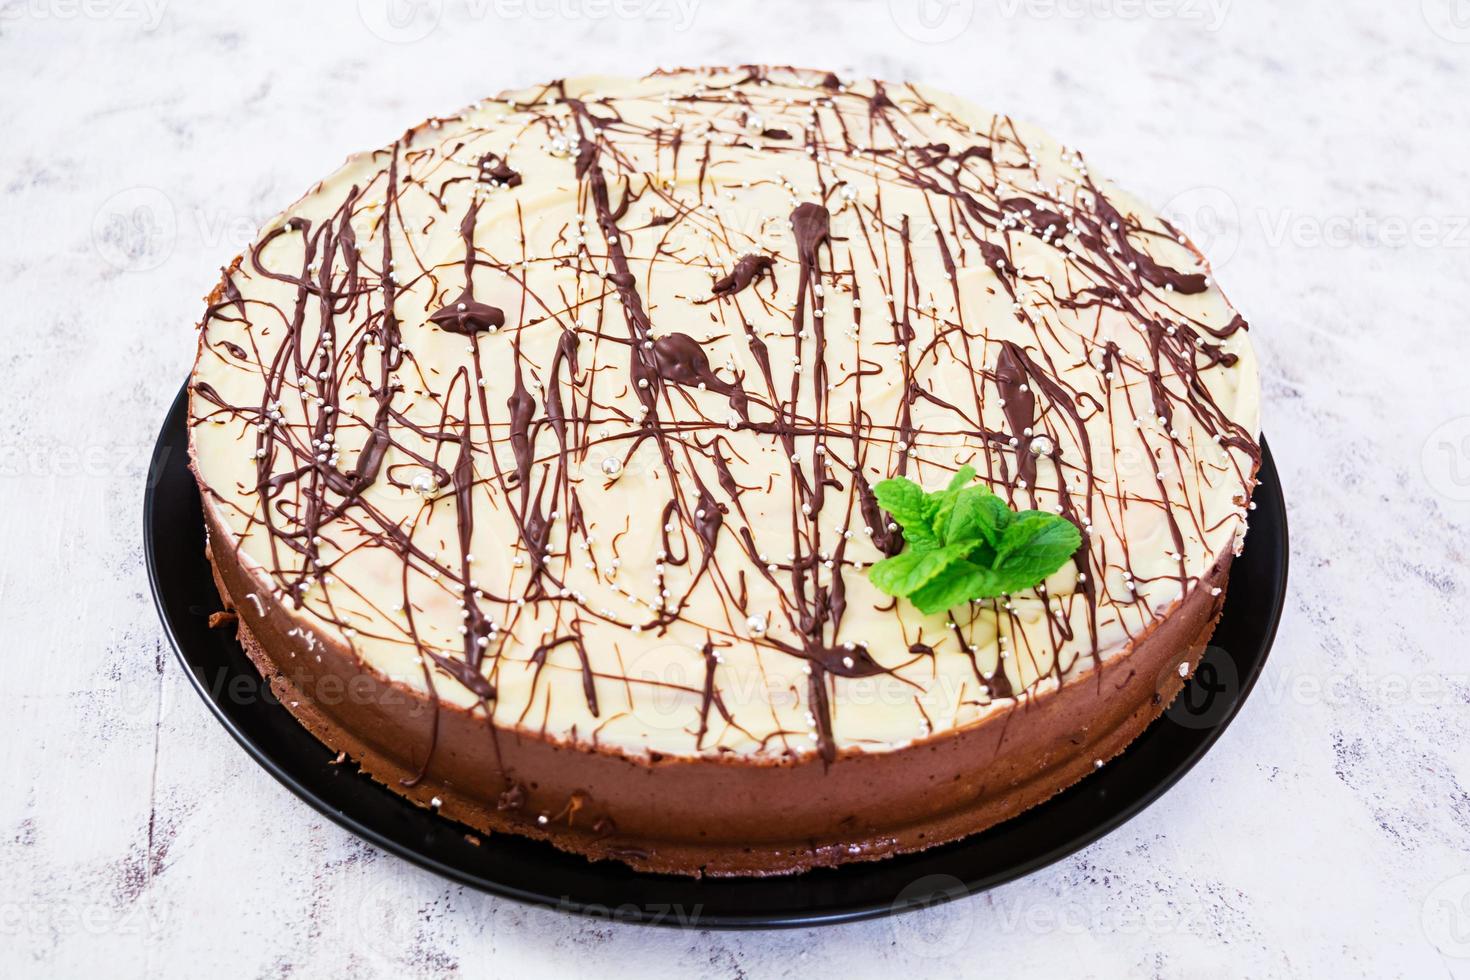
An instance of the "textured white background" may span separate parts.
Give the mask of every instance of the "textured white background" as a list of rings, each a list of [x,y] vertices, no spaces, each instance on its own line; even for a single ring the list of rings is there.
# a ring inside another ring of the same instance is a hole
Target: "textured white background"
[[[0,0],[0,631],[0,976],[191,976],[216,963],[229,975],[714,976],[1091,976],[1378,975],[1470,977],[1470,679],[1463,618],[1470,601],[1470,226],[1470,5],[1463,0],[924,0],[838,1],[528,0],[420,2],[420,17],[390,22],[381,1],[215,3],[153,0]],[[1294,586],[1263,683],[1215,750],[1159,804],[1100,843],[1024,881],[929,912],[837,928],[742,934],[639,928],[526,907],[455,887],[361,843],[316,815],[255,766],[207,713],[164,646],[143,573],[139,523],[144,465],[162,415],[188,370],[202,295],[259,224],[354,150],[382,145],[409,124],[506,87],[569,74],[736,61],[789,62],[935,83],[1041,124],[1177,217],[1207,248],[1263,353],[1266,424],[1291,507]]]

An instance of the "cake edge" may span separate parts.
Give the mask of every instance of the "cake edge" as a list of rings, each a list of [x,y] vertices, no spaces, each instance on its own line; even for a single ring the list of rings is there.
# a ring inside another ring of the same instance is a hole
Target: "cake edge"
[[[1221,555],[1202,579],[1128,647],[1047,690],[1029,692],[967,727],[948,730],[884,753],[847,749],[826,767],[816,755],[790,758],[632,757],[615,750],[594,751],[490,724],[485,712],[441,703],[379,675],[329,635],[314,639],[311,652],[298,653],[289,632],[300,627],[278,604],[251,602],[256,576],[227,549],[220,553],[220,522],[205,494],[207,554],[221,599],[238,616],[238,640],[275,697],[317,739],[358,765],[366,775],[407,800],[482,833],[510,833],[537,839],[592,860],[618,860],[640,871],[697,876],[772,876],[909,853],[952,842],[1000,824],[1070,787],[1125,749],[1166,710],[1198,665],[1222,610],[1232,555]]]

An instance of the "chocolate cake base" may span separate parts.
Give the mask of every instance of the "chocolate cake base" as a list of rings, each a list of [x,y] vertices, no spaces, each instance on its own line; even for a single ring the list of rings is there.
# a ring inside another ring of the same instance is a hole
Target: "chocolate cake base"
[[[888,857],[955,841],[1007,820],[1072,785],[1127,747],[1170,704],[1198,663],[1223,606],[1230,557],[1217,560],[1209,574],[1127,651],[1058,684],[1048,681],[973,725],[886,752],[843,751],[830,765],[816,757],[757,763],[714,755],[689,758],[635,757],[596,746],[566,744],[488,722],[485,712],[438,703],[365,667],[348,648],[321,636],[312,655],[296,651],[293,622],[282,610],[250,597],[270,594],[262,578],[211,546],[209,556],[221,597],[239,616],[239,640],[278,698],[312,734],[394,792],[483,833],[519,833],[594,860],[615,859],[643,871],[692,875],[767,876]],[[221,539],[217,516],[207,498],[204,506],[211,543]]]

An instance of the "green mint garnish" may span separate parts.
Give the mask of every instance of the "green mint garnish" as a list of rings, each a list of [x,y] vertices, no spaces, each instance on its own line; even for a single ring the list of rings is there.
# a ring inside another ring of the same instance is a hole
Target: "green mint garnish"
[[[1064,565],[1081,545],[1078,527],[1056,514],[1040,511],[1011,511],[1004,501],[984,485],[970,485],[976,473],[968,464],[959,470],[945,490],[929,492],[904,477],[883,480],[873,488],[878,503],[902,527],[906,548],[901,554],[880,561],[869,569],[869,578],[883,593],[906,598],[927,615],[965,602],[1019,592],[1033,587]]]

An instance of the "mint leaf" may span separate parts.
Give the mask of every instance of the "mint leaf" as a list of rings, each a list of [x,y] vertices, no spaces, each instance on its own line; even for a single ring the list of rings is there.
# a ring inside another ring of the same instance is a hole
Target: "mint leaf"
[[[1082,544],[1081,533],[1072,523],[1051,512],[1030,510],[1014,513],[1001,498],[983,486],[971,485],[976,470],[962,466],[944,490],[926,492],[911,480],[896,478],[883,481],[874,488],[879,503],[902,526],[906,549],[900,554],[876,563],[869,571],[869,578],[882,592],[908,600],[928,615],[966,602],[1024,591],[1034,587],[1067,562]]]
[[[947,492],[954,492],[965,487],[975,478],[976,472],[973,466],[967,464],[959,468],[947,488]]]
[[[988,492],[979,503],[985,512],[985,518],[976,523],[987,544],[993,549],[999,548],[1002,534],[1016,516],[999,496]]]
[[[989,594],[998,594],[999,590],[995,572],[974,562],[961,560],[949,567],[943,576],[936,578],[923,587],[909,594],[908,599],[925,614],[934,614],[969,601],[973,598]]]
[[[901,524],[917,523],[927,519],[927,495],[919,485],[903,477],[884,479],[873,488],[875,497],[880,506],[889,513]]]
[[[1029,512],[1007,526],[996,556],[995,567],[1003,573],[1005,593],[1017,592],[1033,587],[1059,568],[1075,553],[1081,543],[1081,534],[1075,526],[1056,515],[1043,512]]]
[[[910,547],[900,554],[876,563],[869,571],[870,580],[883,591],[891,595],[908,595],[918,590],[942,574],[951,564],[964,558],[969,549],[968,544],[954,547],[920,548]]]
[[[882,481],[873,488],[875,498],[882,509],[890,514],[903,529],[905,538],[911,545],[922,541],[931,541],[934,537],[930,523],[934,508],[928,496],[918,484],[905,478],[897,477]]]
[[[966,540],[982,539],[994,546],[998,543],[997,515],[990,501],[996,501],[1004,511],[1004,505],[987,489],[972,487],[955,494],[952,507],[949,511],[942,534],[945,544],[954,544]]]

